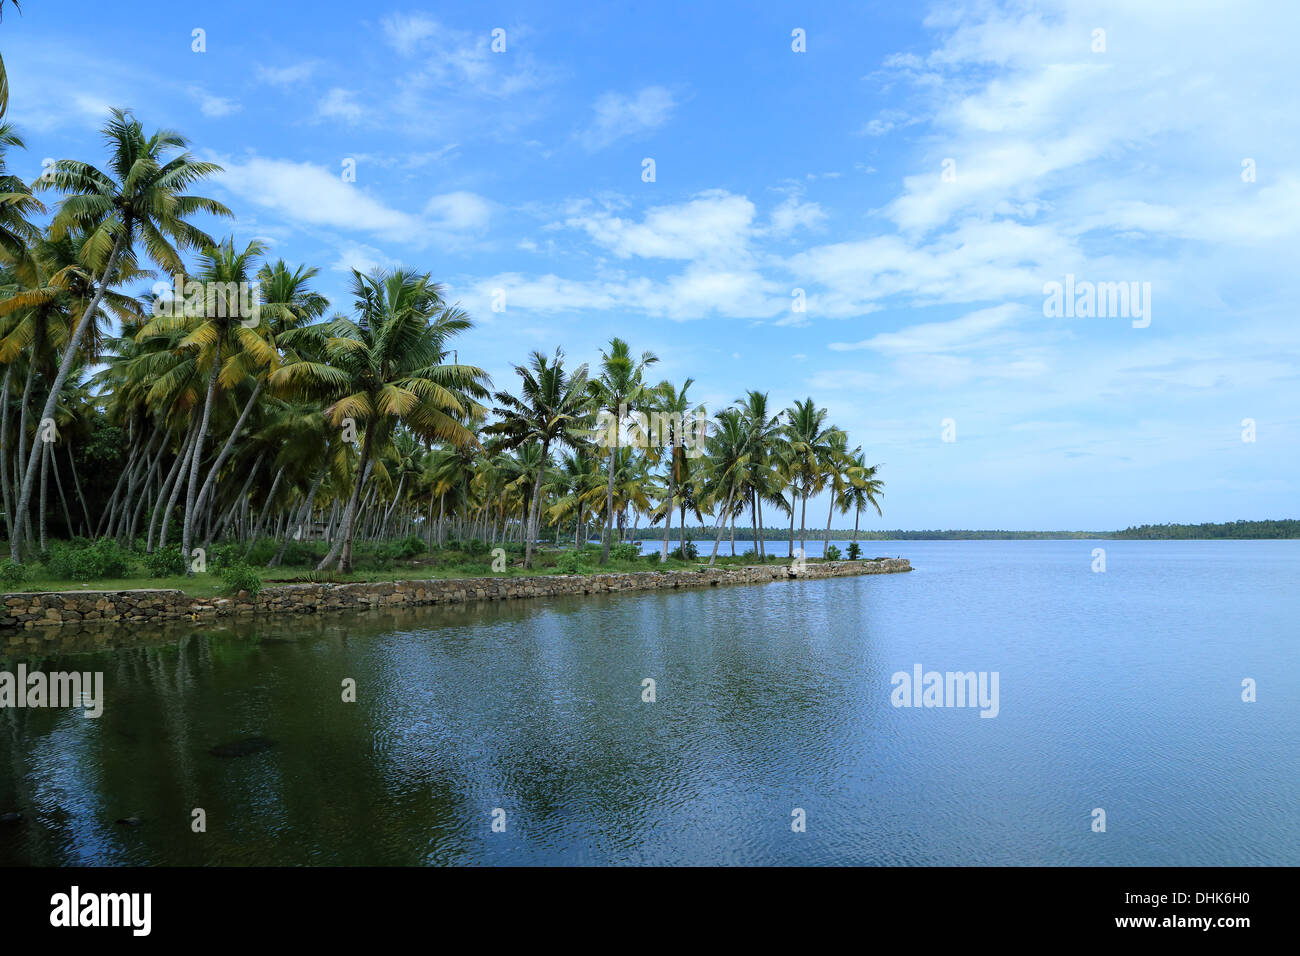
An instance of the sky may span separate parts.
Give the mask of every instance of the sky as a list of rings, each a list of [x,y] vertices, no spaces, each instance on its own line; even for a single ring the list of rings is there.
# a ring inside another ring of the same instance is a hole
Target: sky
[[[147,128],[174,127],[225,171],[198,190],[228,203],[237,218],[203,224],[214,236],[265,242],[271,257],[319,267],[318,289],[346,311],[348,270],[404,266],[430,272],[476,321],[457,351],[508,390],[533,349],[593,364],[614,334],[660,357],[652,377],[694,381],[689,394],[712,412],[759,388],[777,409],[811,395],[881,469],[884,516],[863,516],[864,528],[1118,529],[1132,524],[1300,517],[1300,443],[1300,65],[1300,5],[1288,0],[885,4],[671,3],[228,3],[211,10],[138,0],[129,6],[32,0],[0,21],[14,123],[29,148],[9,155],[10,169],[34,181],[47,158],[104,159],[99,129],[110,106],[131,107]],[[1081,295],[1094,284],[1124,283],[1143,308],[1051,308],[1052,282]],[[809,504],[810,524],[825,526],[826,501]]]

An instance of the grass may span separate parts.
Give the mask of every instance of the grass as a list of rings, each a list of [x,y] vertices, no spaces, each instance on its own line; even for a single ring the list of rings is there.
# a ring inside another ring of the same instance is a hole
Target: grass
[[[537,567],[529,571],[520,567],[522,556],[513,553],[508,555],[509,565],[504,572],[491,572],[491,554],[473,556],[457,551],[435,551],[417,558],[376,560],[373,556],[358,555],[356,570],[343,576],[335,572],[313,573],[314,562],[274,568],[253,565],[266,587],[316,580],[321,583],[356,583],[505,576],[518,577],[544,576],[565,573],[555,566],[566,551],[543,549],[533,553]],[[219,574],[212,570],[190,576],[149,577],[139,560],[132,560],[129,576],[80,581],[51,576],[42,565],[33,565],[31,578],[16,588],[0,588],[7,593],[30,593],[50,591],[110,591],[140,589],[161,590],[176,589],[193,596],[211,597],[223,593],[224,588]],[[673,558],[661,564],[658,560],[611,560],[605,565],[599,565],[599,552],[599,548],[580,551],[583,566],[577,573],[615,573],[666,570],[696,570],[708,565],[707,551],[692,562]],[[753,566],[762,564],[754,553],[733,556],[719,552],[715,567]],[[767,565],[785,564],[788,558],[769,555]],[[811,564],[821,559],[809,559]]]

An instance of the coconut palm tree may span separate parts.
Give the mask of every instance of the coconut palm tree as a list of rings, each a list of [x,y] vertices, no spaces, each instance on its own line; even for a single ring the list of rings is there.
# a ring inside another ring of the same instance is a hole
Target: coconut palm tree
[[[783,451],[785,470],[790,479],[792,499],[791,526],[791,556],[793,556],[793,514],[794,496],[798,494],[801,504],[800,531],[800,546],[806,555],[806,510],[808,498],[823,489],[827,474],[827,462],[832,453],[832,442],[839,429],[826,424],[827,410],[818,408],[811,397],[797,402],[785,412],[786,418],[784,429],[786,447]]]
[[[9,98],[9,89],[6,70],[2,58],[0,58],[0,117],[3,117],[7,109]],[[17,0],[12,0],[13,6],[20,12],[22,12]],[[2,19],[3,11],[4,7],[3,0],[0,0],[0,19]]]
[[[565,368],[563,350],[557,349],[552,359],[535,350],[527,366],[514,366],[521,381],[519,397],[501,390],[494,396],[499,405],[493,410],[500,420],[488,426],[485,432],[501,436],[490,447],[490,453],[517,448],[533,443],[538,445],[540,453],[525,525],[525,568],[531,568],[533,545],[536,538],[543,474],[553,446],[576,448],[581,445],[593,410],[593,402],[585,363],[570,374]]]
[[[859,451],[852,460],[852,467],[854,478],[843,491],[843,499],[846,510],[854,510],[855,518],[853,544],[857,543],[860,513],[869,506],[874,507],[880,517],[883,513],[878,499],[883,493],[883,481],[877,477],[881,464],[866,466],[865,456]]]
[[[610,417],[600,441],[609,447],[607,482],[606,525],[602,545],[601,564],[608,563],[614,515],[613,501],[615,473],[614,460],[624,417],[630,412],[641,410],[642,406],[651,404],[652,390],[644,380],[645,370],[658,362],[658,357],[648,351],[643,352],[639,360],[633,359],[628,343],[617,337],[611,339],[609,351],[602,351],[599,377],[591,381],[592,393],[599,410]]]
[[[394,427],[401,423],[425,440],[464,443],[475,440],[465,423],[484,411],[475,399],[487,396],[488,374],[478,367],[446,362],[450,340],[473,326],[465,312],[444,302],[442,288],[427,275],[405,270],[378,270],[367,276],[353,269],[351,287],[357,320],[341,316],[321,327],[328,363],[305,359],[287,362],[270,376],[271,385],[330,400],[326,415],[337,428],[365,428],[349,501],[342,517],[342,532],[317,569],[322,570],[337,557],[339,573],[350,572],[358,507],[374,449],[382,448]]]
[[[212,239],[187,220],[195,214],[232,215],[221,202],[183,192],[195,182],[222,170],[216,164],[198,161],[184,151],[189,141],[173,131],[164,130],[147,137],[140,122],[128,111],[115,109],[103,132],[111,153],[107,172],[77,160],[58,160],[37,183],[38,187],[55,189],[65,193],[51,224],[51,237],[57,240],[76,228],[88,236],[82,248],[82,262],[97,278],[97,288],[69,337],[39,421],[52,417],[58,395],[74,363],[81,344],[108,288],[121,280],[122,273],[135,270],[134,244],[140,240],[148,257],[172,274],[182,273],[181,251],[213,245]],[[14,534],[11,539],[11,559],[19,562],[25,517],[33,489],[38,448],[33,444],[16,509]]]

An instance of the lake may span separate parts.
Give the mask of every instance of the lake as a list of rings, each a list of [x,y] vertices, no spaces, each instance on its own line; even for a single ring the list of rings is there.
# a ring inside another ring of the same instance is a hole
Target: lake
[[[1300,541],[867,541],[864,553],[910,557],[913,573],[718,588],[259,620],[177,628],[170,643],[43,659],[43,669],[104,672],[104,714],[89,720],[78,710],[0,710],[0,812],[21,811],[23,820],[0,824],[0,864],[941,864],[1300,865]],[[997,716],[986,719],[976,707],[894,707],[894,674],[919,666],[925,671],[998,673]],[[215,756],[211,750],[257,736],[274,743],[240,756]],[[1105,548],[1105,573],[1094,572],[1093,548]],[[1243,679],[1255,681],[1257,701],[1243,702]],[[356,703],[341,701],[347,678],[356,681]],[[194,809],[203,809],[207,832],[192,832]],[[1093,832],[1096,808],[1105,810],[1105,832]],[[645,678],[654,682],[654,702],[643,701]]]

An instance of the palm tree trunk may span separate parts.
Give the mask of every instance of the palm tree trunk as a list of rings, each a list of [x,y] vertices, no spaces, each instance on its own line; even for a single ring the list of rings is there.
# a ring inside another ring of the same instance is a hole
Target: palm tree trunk
[[[542,485],[544,472],[549,450],[549,442],[543,442],[537,474],[531,494],[527,535],[525,546],[525,569],[532,569],[532,557],[533,543],[536,536],[537,518],[540,508],[540,502],[542,495]],[[606,559],[608,555],[608,536],[607,534],[604,551]],[[609,490],[610,499],[612,502],[612,478]]]
[[[793,560],[794,545],[795,505],[798,495],[793,483],[791,489],[791,518],[790,527],[789,550],[788,556]]]
[[[194,528],[195,506],[198,490],[199,472],[204,442],[207,434],[220,367],[221,353],[221,342],[219,338],[215,346],[212,369],[210,373],[200,426],[191,455],[182,528],[182,552],[188,560]],[[185,569],[188,576],[194,574],[188,562]]]
[[[146,553],[152,553],[156,527],[161,515],[164,524],[163,531],[158,543],[159,548],[165,544],[166,518],[175,503],[176,493],[174,482],[176,482],[186,460],[197,424],[196,419],[187,430],[172,467],[158,495],[158,500],[151,518],[146,544]],[[164,499],[168,501],[165,509],[161,506]]]
[[[118,234],[94,296],[69,339],[61,358],[59,369],[51,385],[40,420],[53,418],[57,405],[58,396],[70,372],[82,340],[107,290],[109,279],[112,275],[132,227],[128,218]],[[16,515],[17,526],[11,540],[11,558],[16,562],[21,561],[20,541],[27,510],[30,504],[33,488],[36,456],[39,452],[34,443],[22,484]]]
[[[69,460],[69,466],[73,479],[76,492],[82,507],[87,536],[91,535],[92,523],[89,515],[87,503],[81,487],[71,444],[70,439],[67,443],[67,452]]]
[[[808,488],[805,487],[801,502],[800,531],[800,549],[804,558],[807,558],[806,543],[806,511],[808,496]]]
[[[223,522],[214,531],[210,528],[203,544],[204,551],[214,540],[219,540],[242,506],[246,504],[248,492],[259,469],[266,452],[262,451],[255,460],[243,485],[239,494],[235,499]],[[185,555],[187,562],[190,556]]]
[[[830,496],[831,500],[828,512],[828,518],[824,543],[824,555],[830,544],[830,533],[835,501],[835,495],[833,487]]]
[[[51,447],[50,452],[50,463],[54,476],[56,489],[61,503],[67,529],[67,533],[70,538],[76,535],[58,467],[56,458]]]
[[[229,435],[225,444],[210,469],[197,498],[195,509],[202,509],[214,483],[217,473],[232,451],[237,437],[255,405],[264,383],[259,378],[249,399]]]
[[[356,517],[356,511],[361,498],[362,487],[366,480],[374,428],[373,424],[367,428],[358,468],[358,479],[351,496],[348,508],[343,517],[342,544],[337,569],[340,573],[349,573],[352,569],[352,548]]]
[[[756,489],[755,496],[758,513],[758,520],[757,518],[759,542],[758,546],[760,558],[765,561],[766,557],[765,550],[765,540],[764,523],[762,515],[762,497]]]
[[[602,555],[600,561],[602,565],[608,562],[610,550],[614,518],[613,509],[613,495],[615,475],[615,459],[619,441],[619,430],[621,422],[615,421],[614,426],[614,440],[609,457],[609,474],[607,484],[606,507],[606,526],[602,546]]]
[[[250,537],[249,543],[244,555],[245,562],[251,553],[262,531],[268,516],[272,510],[272,506],[277,489],[284,471],[284,465],[277,471],[257,523]]]
[[[39,540],[41,553],[47,552],[47,505],[48,483],[48,470],[51,442],[38,438],[36,443],[40,445],[41,455],[39,502]]]
[[[718,518],[715,522],[715,539],[711,555],[708,563],[710,566],[714,565],[722,534],[726,524],[726,519],[731,507],[733,492],[729,492],[729,494],[725,508],[719,512]],[[685,553],[683,550],[683,555],[685,558]]]
[[[9,538],[13,538],[13,521],[9,464],[8,439],[9,405],[9,383],[11,379],[13,364],[6,366],[3,382],[0,387],[0,422],[0,489],[3,495],[3,505],[5,512],[6,531]]]

